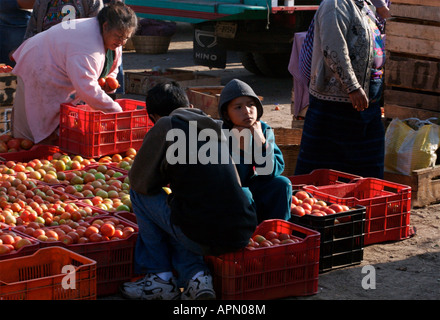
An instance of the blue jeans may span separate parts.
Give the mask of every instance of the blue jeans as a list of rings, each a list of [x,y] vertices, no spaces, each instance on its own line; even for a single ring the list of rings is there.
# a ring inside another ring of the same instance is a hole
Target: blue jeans
[[[208,271],[200,246],[185,236],[178,226],[171,224],[171,214],[170,209],[167,203],[167,195],[164,191],[157,195],[153,196],[148,196],[140,194],[131,189],[130,194],[133,210],[136,215],[139,232],[135,248],[134,261],[134,271],[139,274],[172,271],[177,273],[177,283],[180,287],[184,287],[187,281],[199,271]]]

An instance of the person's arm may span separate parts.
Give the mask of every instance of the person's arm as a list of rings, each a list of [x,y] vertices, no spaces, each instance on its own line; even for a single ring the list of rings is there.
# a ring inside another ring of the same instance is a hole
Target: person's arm
[[[372,3],[376,8],[377,13],[384,19],[392,18],[391,17],[391,16],[389,8],[387,5],[387,4],[386,0],[371,0]]]
[[[123,110],[118,103],[114,102],[114,100],[103,91],[98,83],[99,75],[99,64],[92,56],[85,54],[76,54],[67,57],[66,67],[66,71],[72,84],[78,95],[82,100],[95,109],[105,112],[120,112]]]
[[[40,0],[32,0],[35,2],[34,5],[32,13],[27,25],[27,26],[23,41],[24,40],[28,40],[27,39],[33,36],[37,33],[37,19],[39,11],[40,5]]]
[[[17,3],[21,9],[33,9],[34,4],[35,0],[17,0]]]
[[[333,72],[335,76],[341,83],[351,100],[354,108],[361,111],[368,107],[368,100],[364,91],[358,81],[354,72],[349,55],[349,51],[345,36],[349,30],[351,22],[349,16],[343,13],[337,8],[330,8],[319,16],[319,22],[321,26],[319,29],[322,45],[321,46],[324,51],[324,58],[325,62]]]

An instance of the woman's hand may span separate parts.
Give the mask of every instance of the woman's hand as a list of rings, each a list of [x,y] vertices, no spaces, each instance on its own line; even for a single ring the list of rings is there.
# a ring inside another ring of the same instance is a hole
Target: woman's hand
[[[361,88],[360,88],[348,94],[351,101],[354,108],[358,111],[362,111],[368,108],[368,99],[363,89]]]

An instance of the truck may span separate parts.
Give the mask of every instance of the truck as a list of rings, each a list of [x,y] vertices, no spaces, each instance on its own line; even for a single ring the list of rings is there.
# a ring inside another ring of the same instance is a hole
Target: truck
[[[288,67],[295,33],[307,30],[321,0],[225,0],[221,1],[185,0],[125,0],[126,4],[132,8],[140,18],[189,23],[194,26],[193,55],[195,64],[218,68],[225,68],[228,50],[237,52],[243,67],[254,74],[270,77],[282,77],[289,76]]]

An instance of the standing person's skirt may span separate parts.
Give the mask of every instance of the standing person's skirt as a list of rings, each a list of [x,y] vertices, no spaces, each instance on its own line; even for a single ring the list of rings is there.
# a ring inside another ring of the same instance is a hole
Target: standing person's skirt
[[[385,133],[384,127],[381,117],[380,99],[381,89],[375,99],[371,100],[368,108],[361,112],[355,110],[351,103],[344,103],[321,100],[311,96],[309,107],[305,119],[300,149],[296,166],[295,175],[302,174],[307,174],[316,169],[331,169],[345,172],[365,177],[383,178]],[[370,97],[373,95],[370,90]]]

